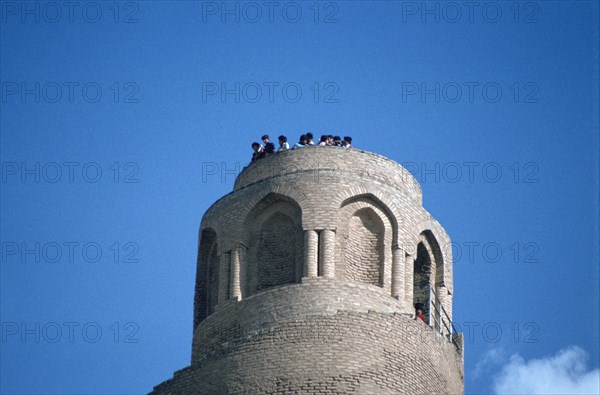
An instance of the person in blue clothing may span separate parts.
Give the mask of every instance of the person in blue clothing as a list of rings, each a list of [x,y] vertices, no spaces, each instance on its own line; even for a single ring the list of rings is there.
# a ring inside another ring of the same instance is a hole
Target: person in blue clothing
[[[307,144],[308,146],[308,139],[306,135],[304,134],[302,134],[299,139],[299,142],[295,144],[293,148],[291,149],[297,149],[305,147]]]

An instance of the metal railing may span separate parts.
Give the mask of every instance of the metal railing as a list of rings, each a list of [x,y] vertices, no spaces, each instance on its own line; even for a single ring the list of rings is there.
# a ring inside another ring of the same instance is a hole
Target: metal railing
[[[429,291],[429,323],[431,327],[439,331],[439,333],[453,343],[460,350],[460,346],[456,341],[454,336],[457,332],[457,331],[441,302],[434,290],[433,286],[429,283],[428,287]]]

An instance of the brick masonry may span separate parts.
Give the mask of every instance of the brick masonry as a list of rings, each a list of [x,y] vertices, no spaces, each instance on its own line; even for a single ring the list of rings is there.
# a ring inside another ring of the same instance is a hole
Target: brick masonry
[[[428,301],[427,286],[433,287],[450,317],[452,313],[452,261],[449,237],[441,226],[422,207],[421,189],[415,179],[400,165],[377,154],[334,147],[310,147],[266,157],[245,168],[236,180],[233,192],[220,199],[206,212],[201,222],[194,313],[194,331],[191,366],[175,373],[173,378],[155,387],[151,394],[226,393],[284,393],[463,394],[463,354],[461,337],[457,335],[458,347],[432,327],[412,318],[414,301]]]

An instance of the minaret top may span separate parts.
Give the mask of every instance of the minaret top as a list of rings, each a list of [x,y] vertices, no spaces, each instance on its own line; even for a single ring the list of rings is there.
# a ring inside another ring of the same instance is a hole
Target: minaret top
[[[371,182],[383,184],[399,190],[410,200],[415,203],[422,204],[422,192],[419,183],[406,169],[394,161],[378,154],[356,149],[348,149],[337,147],[328,147],[310,146],[299,149],[285,151],[270,155],[248,165],[238,176],[234,185],[234,191],[238,190],[261,181],[283,178],[290,182],[304,181],[313,183],[318,182],[343,182],[349,180],[365,179]]]

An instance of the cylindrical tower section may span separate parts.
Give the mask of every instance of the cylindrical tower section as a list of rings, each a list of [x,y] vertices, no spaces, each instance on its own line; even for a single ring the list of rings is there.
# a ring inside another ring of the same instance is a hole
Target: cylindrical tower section
[[[463,393],[462,338],[452,330],[452,261],[449,237],[441,226],[423,207],[420,186],[407,170],[390,159],[369,152],[335,147],[307,147],[268,156],[246,167],[236,179],[234,190],[211,206],[203,218],[200,233],[191,366],[177,373],[174,378],[156,387],[154,393],[322,393]],[[414,303],[422,304],[427,320],[415,320]]]

